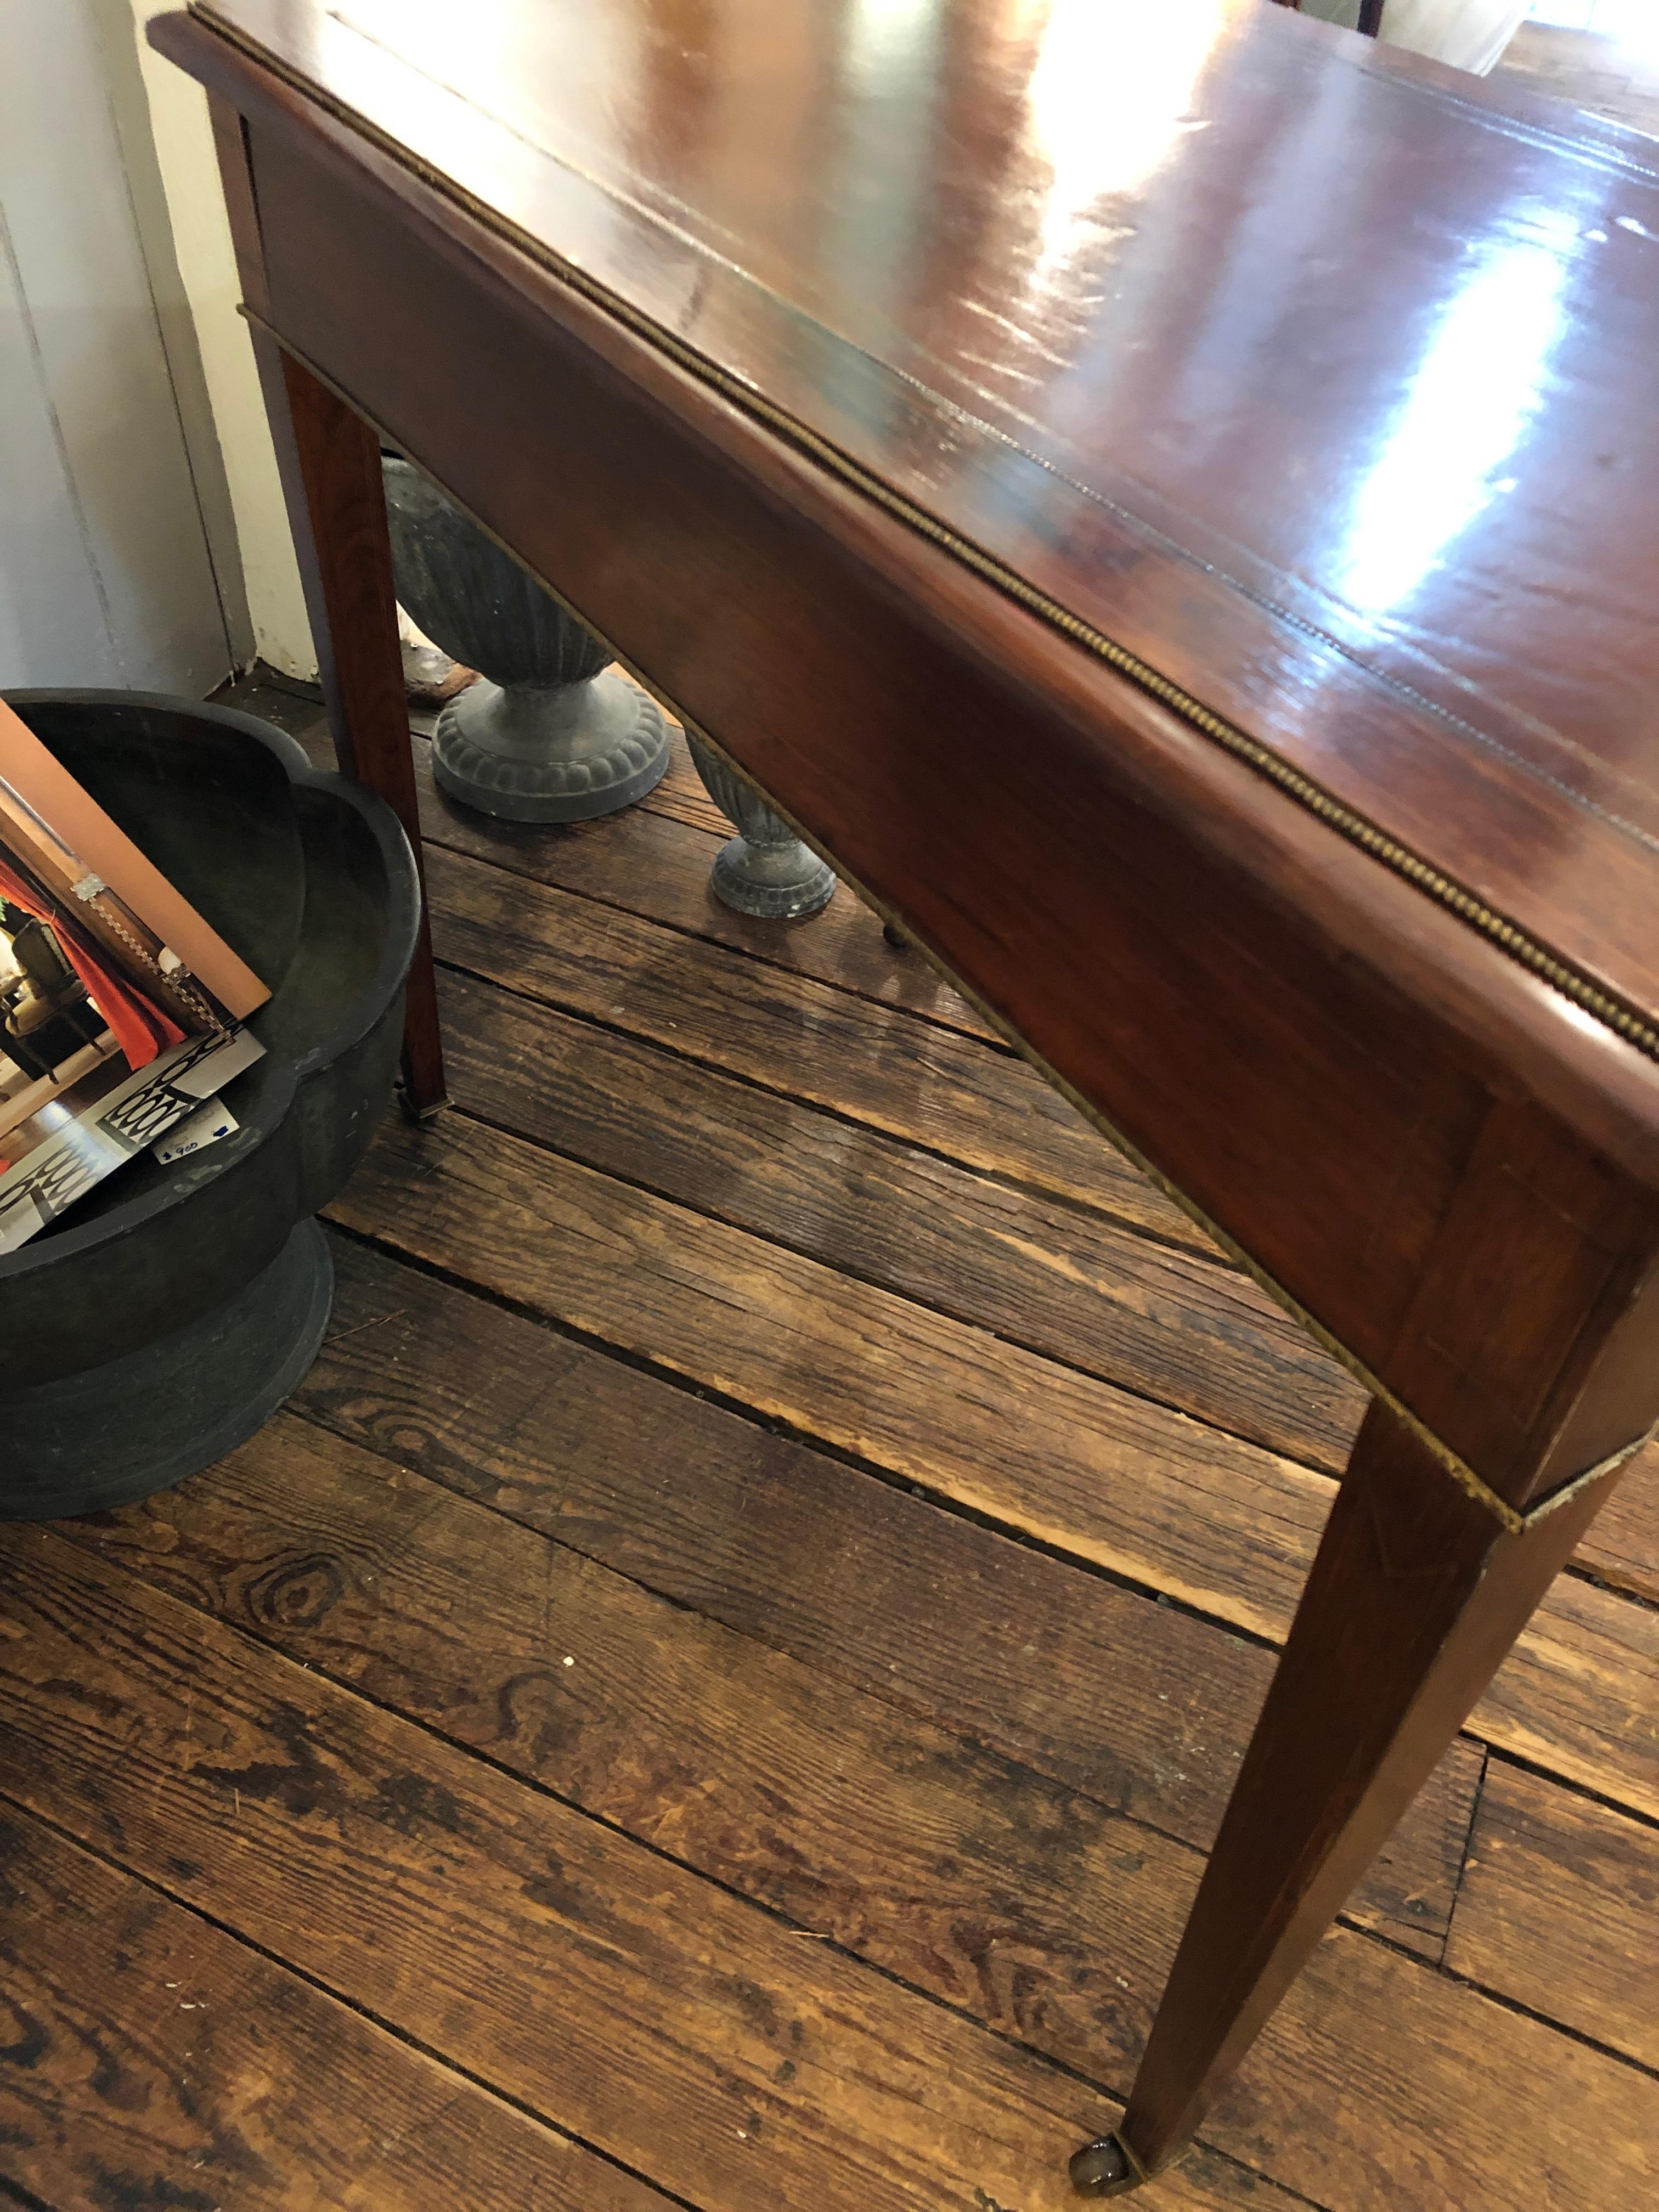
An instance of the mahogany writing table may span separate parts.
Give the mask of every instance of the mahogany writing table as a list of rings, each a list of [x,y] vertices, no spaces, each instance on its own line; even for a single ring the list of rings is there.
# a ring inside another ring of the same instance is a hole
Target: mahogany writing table
[[[1474,1703],[1659,1410],[1659,655],[1651,620],[1659,513],[1650,423],[1659,338],[1659,179],[1648,143],[1607,126],[1577,143],[1477,83],[1249,0],[210,0],[152,33],[214,95],[227,194],[343,758],[416,822],[377,454],[382,435],[428,471],[956,975],[1021,1046],[1315,1330],[1374,1395],[1188,1926],[1117,2138],[1078,2154],[1077,2185],[1110,2194],[1167,2166]],[[407,1040],[410,1103],[443,1094],[428,962]]]

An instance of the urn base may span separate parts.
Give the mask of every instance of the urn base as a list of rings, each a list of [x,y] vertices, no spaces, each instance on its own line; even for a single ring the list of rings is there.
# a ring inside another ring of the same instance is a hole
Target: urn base
[[[799,918],[816,914],[830,902],[837,880],[831,868],[804,843],[784,832],[787,842],[761,845],[739,834],[720,848],[712,870],[712,886],[723,902],[740,913],[763,919]]]
[[[502,687],[482,677],[443,708],[432,750],[434,775],[441,790],[459,803],[494,816],[523,822],[568,823],[596,817],[625,808],[653,789],[668,769],[670,749],[667,720],[654,701],[615,671],[610,669],[586,681],[547,687],[522,684]]]
[[[700,778],[713,801],[740,832],[720,848],[712,869],[712,887],[723,902],[739,913],[762,919],[801,918],[815,914],[830,902],[837,880],[831,868],[811,849],[766,803],[757,790],[699,738],[688,732],[688,746]]]

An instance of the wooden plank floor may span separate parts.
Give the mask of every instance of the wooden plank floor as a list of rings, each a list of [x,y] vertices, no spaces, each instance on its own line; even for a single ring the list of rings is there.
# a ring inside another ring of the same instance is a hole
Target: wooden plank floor
[[[1651,137],[1659,137],[1659,40],[1632,43],[1611,35],[1529,21],[1521,25],[1498,63],[1497,76],[1566,103],[1576,109],[1604,116]]]
[[[1062,2212],[1066,2153],[1115,2113],[1361,1407],[1356,1389],[845,893],[805,926],[746,924],[708,895],[718,826],[682,756],[662,789],[624,817],[565,832],[514,830],[423,799],[455,1108],[419,1131],[391,1121],[332,1217],[339,1295],[325,1352],[291,1407],[226,1463],[147,1504],[72,1524],[0,1528],[0,2197],[56,2212],[284,2208],[489,2212]],[[1154,2206],[1602,2212],[1659,2200],[1659,1458],[1645,1455]],[[242,702],[322,745],[310,702],[256,686]]]

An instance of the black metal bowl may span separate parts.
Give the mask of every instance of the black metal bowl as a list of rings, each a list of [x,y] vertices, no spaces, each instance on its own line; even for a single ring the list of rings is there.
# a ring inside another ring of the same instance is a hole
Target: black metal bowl
[[[313,769],[292,739],[246,714],[146,694],[33,690],[5,695],[23,720],[273,990],[250,1024],[266,1054],[223,1092],[240,1127],[204,1152],[165,1168],[147,1153],[127,1164],[29,1243],[0,1261],[0,1517],[50,1518],[89,1511],[149,1493],[208,1465],[255,1431],[303,1375],[321,1339],[332,1288],[326,1248],[312,1215],[342,1188],[368,1144],[396,1079],[404,979],[416,940],[420,894],[407,839],[386,805],[337,776]]]

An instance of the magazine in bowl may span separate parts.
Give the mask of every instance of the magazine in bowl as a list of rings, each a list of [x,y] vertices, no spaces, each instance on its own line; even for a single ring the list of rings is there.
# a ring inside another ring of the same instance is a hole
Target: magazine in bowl
[[[175,1131],[263,1051],[242,1024],[270,995],[264,985],[14,714],[0,702],[0,1255],[21,1246],[118,1166]]]

